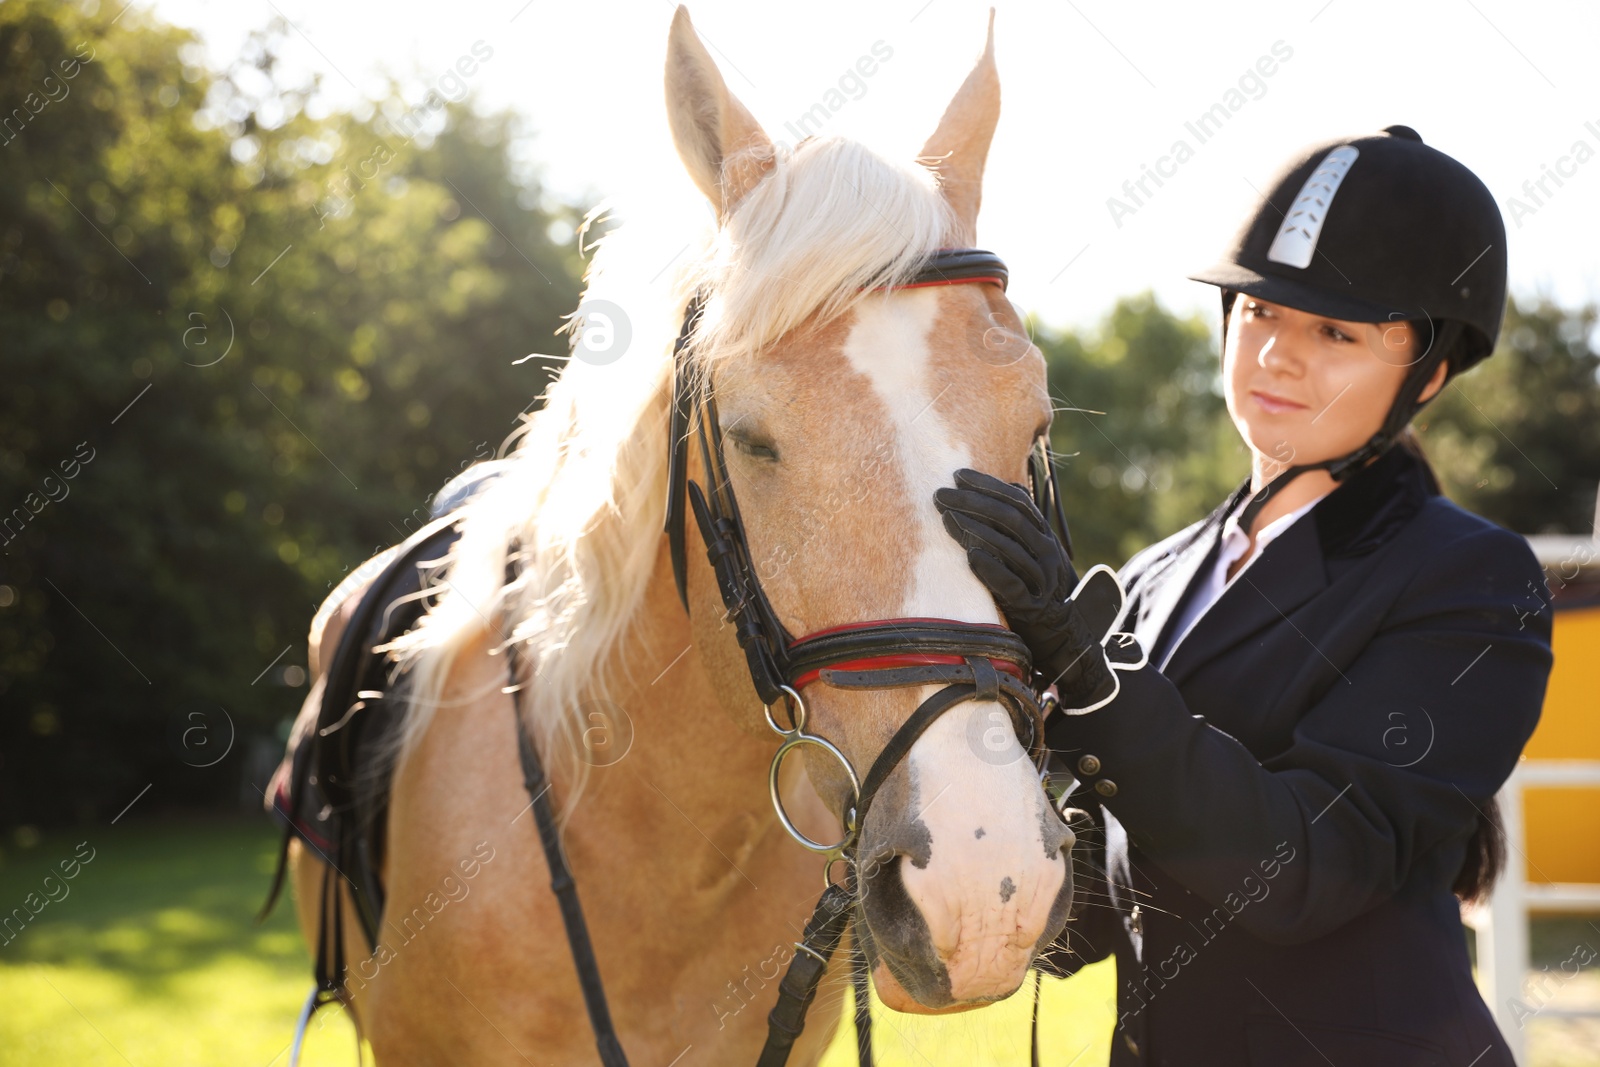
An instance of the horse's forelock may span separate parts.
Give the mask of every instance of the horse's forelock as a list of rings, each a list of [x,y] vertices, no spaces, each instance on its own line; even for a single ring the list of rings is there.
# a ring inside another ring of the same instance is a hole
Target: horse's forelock
[[[811,138],[792,150],[780,152],[770,174],[741,201],[687,281],[690,286],[713,294],[696,340],[696,352],[708,362],[757,357],[761,350],[812,319],[821,324],[844,314],[874,288],[907,280],[931,252],[949,243],[956,223],[929,170],[916,164],[896,164],[845,138]]]

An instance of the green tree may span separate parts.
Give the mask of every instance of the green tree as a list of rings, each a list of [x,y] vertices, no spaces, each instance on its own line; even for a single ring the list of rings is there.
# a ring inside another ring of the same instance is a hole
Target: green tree
[[[1058,476],[1080,570],[1099,562],[1119,568],[1132,554],[1210,512],[1248,472],[1248,455],[1228,419],[1222,398],[1217,351],[1210,330],[1200,318],[1178,318],[1147,294],[1120,300],[1095,331],[1042,332],[1034,338],[1046,356],[1050,386],[1057,409],[1051,444],[1058,456]]]
[[[513,362],[554,346],[553,333],[577,299],[580,262],[570,236],[575,210],[555,203],[509,157],[515,120],[440,101],[385,100],[376,108],[316,117],[317,84],[282,85],[275,59],[284,26],[257,33],[232,69],[215,76],[198,67],[193,39],[135,9],[90,17],[48,0],[15,0],[0,7],[0,107],[18,106],[0,137],[0,522],[0,823],[114,813],[150,782],[148,805],[202,802],[235,792],[245,737],[272,732],[304,695],[304,632],[315,606],[349,567],[420,525],[429,493],[464,464],[492,453],[549,380],[549,361]],[[241,738],[228,758],[213,768],[186,767],[179,735],[188,710],[224,708]]]
[[[1495,356],[1452,383],[1418,420],[1422,440],[1448,494],[1464,506],[1518,533],[1594,534],[1596,485],[1600,482],[1600,356],[1595,343],[1600,310],[1593,305],[1567,310],[1542,299],[1524,304],[1512,300]]]

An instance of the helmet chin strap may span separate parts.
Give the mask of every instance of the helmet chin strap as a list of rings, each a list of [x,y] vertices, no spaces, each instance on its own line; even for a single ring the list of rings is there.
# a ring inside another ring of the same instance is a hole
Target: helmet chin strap
[[[1427,403],[1418,399],[1438,366],[1457,345],[1461,338],[1462,328],[1455,320],[1428,320],[1433,332],[1427,349],[1409,370],[1394,399],[1379,430],[1363,445],[1347,454],[1318,462],[1292,465],[1275,476],[1247,500],[1239,513],[1239,528],[1249,534],[1256,519],[1268,502],[1297,477],[1310,471],[1327,470],[1335,482],[1341,482],[1387,451],[1396,441],[1415,415]],[[1223,337],[1226,344],[1228,314],[1231,310],[1233,292],[1224,290]]]
[[[1388,449],[1394,442],[1395,436],[1380,432],[1358,449],[1340,457],[1315,463],[1294,465],[1282,471],[1248,499],[1239,513],[1238,522],[1240,529],[1249,534],[1258,515],[1273,497],[1297,477],[1310,471],[1326,469],[1337,483]]]

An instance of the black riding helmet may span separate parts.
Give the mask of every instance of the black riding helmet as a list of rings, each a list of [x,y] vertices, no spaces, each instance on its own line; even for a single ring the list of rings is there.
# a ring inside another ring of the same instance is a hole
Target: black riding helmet
[[[1276,491],[1303,472],[1323,468],[1340,481],[1391,446],[1422,405],[1416,400],[1441,360],[1448,363],[1447,378],[1469,369],[1492,353],[1503,319],[1507,279],[1506,234],[1498,204],[1481,180],[1457,160],[1423,143],[1416,130],[1396,124],[1376,134],[1321,143],[1299,151],[1271,182],[1263,204],[1241,229],[1219,262],[1189,277],[1222,289],[1224,337],[1234,295],[1242,293],[1314,314],[1370,323],[1409,321],[1425,349],[1407,375],[1380,429],[1363,447],[1343,457],[1288,468],[1250,500],[1240,518],[1245,526]]]

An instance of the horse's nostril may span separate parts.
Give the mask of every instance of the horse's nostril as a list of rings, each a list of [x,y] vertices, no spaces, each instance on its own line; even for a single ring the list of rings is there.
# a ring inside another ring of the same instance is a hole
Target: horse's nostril
[[[882,939],[890,945],[897,947],[927,936],[927,927],[919,909],[912,899],[903,877],[904,865],[910,858],[906,852],[893,849],[879,849],[858,867],[858,897],[865,914]]]
[[[860,895],[864,901],[868,895],[878,891],[885,882],[892,882],[904,894],[904,885],[900,875],[900,861],[907,855],[901,850],[885,848],[877,850],[864,860],[858,862],[857,879]]]
[[[858,897],[875,955],[891,966],[902,982],[911,982],[922,994],[918,999],[927,1004],[948,1002],[948,988],[936,993],[934,987],[948,984],[942,964],[934,948],[934,939],[926,918],[911,896],[905,880],[906,865],[914,856],[900,849],[880,848],[869,855],[858,868]]]

